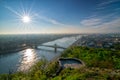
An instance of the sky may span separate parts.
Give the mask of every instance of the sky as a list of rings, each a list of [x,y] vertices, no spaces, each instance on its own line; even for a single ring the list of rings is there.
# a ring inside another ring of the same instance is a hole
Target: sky
[[[66,33],[113,33],[120,32],[120,0],[0,0],[0,34],[35,34],[39,33],[43,34],[50,33],[61,33],[59,34]],[[24,22],[23,19],[25,16],[29,17],[29,22]]]

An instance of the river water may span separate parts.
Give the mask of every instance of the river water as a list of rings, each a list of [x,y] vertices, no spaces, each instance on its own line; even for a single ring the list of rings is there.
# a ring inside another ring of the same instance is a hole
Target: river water
[[[10,71],[23,71],[28,70],[31,66],[35,64],[35,62],[36,62],[41,59],[44,58],[49,61],[56,57],[60,55],[63,50],[64,49],[57,49],[57,52],[54,52],[54,48],[41,46],[39,46],[37,47],[41,49],[40,50],[32,49],[29,48],[15,53],[5,55],[1,55],[0,58],[0,74],[3,73],[8,73]],[[72,44],[79,38],[82,36],[78,36],[78,38],[74,37],[66,37],[52,41],[44,43],[42,44],[45,45],[52,45],[56,44],[62,47],[66,48],[70,46]]]

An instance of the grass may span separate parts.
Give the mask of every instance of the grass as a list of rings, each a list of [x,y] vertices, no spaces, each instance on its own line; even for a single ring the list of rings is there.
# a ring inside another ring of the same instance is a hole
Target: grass
[[[37,63],[33,66],[29,72],[25,73],[21,72],[17,72],[12,74],[1,74],[0,76],[0,80],[120,80],[120,51],[118,50],[114,51],[107,49],[94,48],[80,47],[70,47],[62,53],[61,57],[67,57],[76,58],[80,59],[85,62],[86,66],[78,69],[70,69],[72,68],[63,69],[57,76],[55,75],[57,70],[59,66],[57,61],[54,61],[49,63],[45,60],[42,60]]]

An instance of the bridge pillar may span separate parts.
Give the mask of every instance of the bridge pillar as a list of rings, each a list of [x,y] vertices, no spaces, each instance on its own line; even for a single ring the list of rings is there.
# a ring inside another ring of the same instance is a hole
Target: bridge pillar
[[[35,50],[36,49],[39,47],[35,46]]]
[[[37,46],[35,45],[30,47],[33,47],[31,48],[37,49]]]
[[[55,50],[54,50],[56,54],[57,50],[57,45],[56,44],[54,46]]]

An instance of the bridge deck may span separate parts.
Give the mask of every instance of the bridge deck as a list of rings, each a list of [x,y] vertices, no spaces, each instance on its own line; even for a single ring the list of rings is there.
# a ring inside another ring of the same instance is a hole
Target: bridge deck
[[[53,45],[39,45],[42,46],[48,47],[57,48],[66,49],[66,48],[56,45],[57,46]]]

